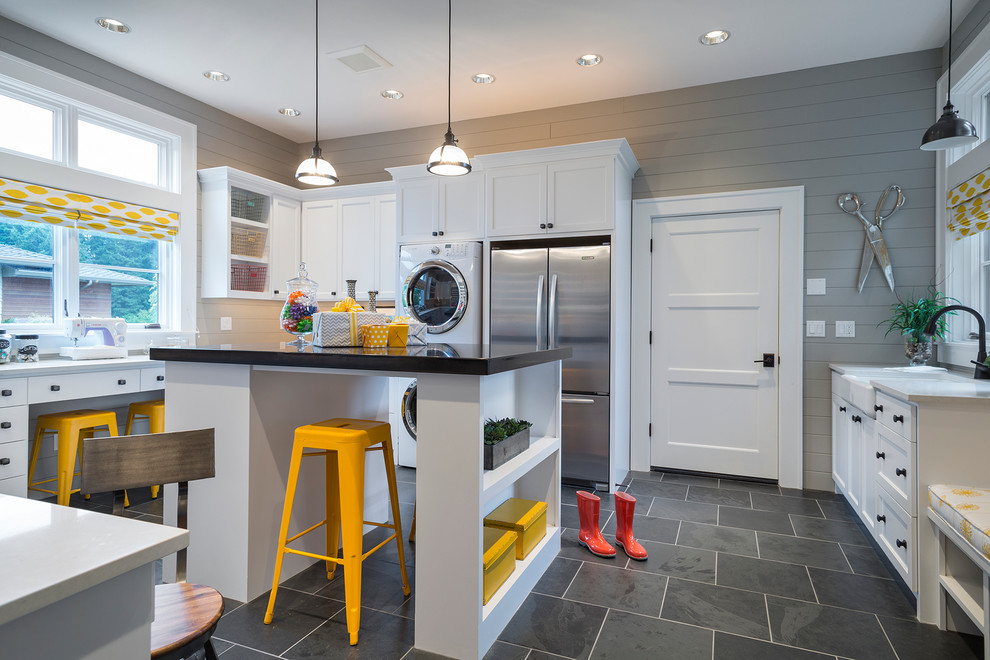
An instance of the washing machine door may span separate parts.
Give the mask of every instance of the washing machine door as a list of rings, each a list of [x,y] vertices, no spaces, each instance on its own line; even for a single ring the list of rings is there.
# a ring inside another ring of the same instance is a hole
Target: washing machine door
[[[401,404],[401,415],[402,421],[408,433],[414,441],[417,437],[417,416],[416,412],[417,404],[417,381],[413,380],[403,394]]]
[[[468,288],[462,273],[450,262],[438,259],[425,261],[416,266],[407,277],[404,293],[404,304],[410,315],[418,321],[427,325],[427,332],[435,334],[446,332],[455,327],[464,315],[468,302]]]

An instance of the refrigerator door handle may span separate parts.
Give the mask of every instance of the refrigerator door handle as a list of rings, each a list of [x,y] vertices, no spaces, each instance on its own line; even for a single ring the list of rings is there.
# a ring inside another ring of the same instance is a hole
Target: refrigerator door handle
[[[592,405],[596,402],[594,399],[586,398],[562,398],[561,401],[562,404],[579,404]]]
[[[536,339],[537,349],[541,350],[546,348],[543,330],[544,326],[543,312],[544,308],[543,303],[544,285],[545,279],[542,273],[538,278],[537,289],[536,312]]]
[[[558,274],[551,275],[549,302],[548,344],[548,348],[556,348],[556,304],[557,286]]]

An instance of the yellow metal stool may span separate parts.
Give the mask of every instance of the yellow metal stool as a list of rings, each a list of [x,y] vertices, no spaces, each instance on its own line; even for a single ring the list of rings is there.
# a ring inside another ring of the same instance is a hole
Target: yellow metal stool
[[[164,421],[165,403],[163,399],[132,403],[129,406],[125,430],[125,435],[131,435],[133,423],[136,419],[140,419],[147,418],[149,425],[149,433],[155,434],[164,432]],[[157,498],[159,491],[159,485],[151,486],[151,494],[152,498]]]
[[[28,489],[57,495],[57,504],[68,505],[71,493],[80,491],[72,488],[73,477],[77,475],[75,468],[80,438],[91,437],[97,429],[105,426],[112,437],[118,435],[116,415],[110,411],[86,409],[59,413],[38,415],[28,469]],[[56,433],[58,446],[57,459],[57,475],[53,478],[35,482],[34,475],[42,441],[46,433]],[[56,490],[44,489],[37,486],[56,481]]]
[[[296,428],[279,535],[273,584],[264,622],[271,623],[284,552],[325,560],[328,579],[332,579],[337,564],[343,564],[347,627],[351,645],[357,644],[360,619],[362,561],[394,539],[397,546],[404,595],[410,594],[405,564],[391,436],[389,424],[376,421],[337,418]],[[301,461],[304,456],[325,456],[326,484],[326,519],[287,539],[291,512]],[[364,493],[365,453],[372,451],[382,451],[389,489],[393,524],[364,521]],[[322,526],[326,527],[326,556],[285,547],[291,542]],[[363,524],[390,528],[394,533],[367,552],[363,552]],[[343,543],[343,558],[336,558],[341,536]]]

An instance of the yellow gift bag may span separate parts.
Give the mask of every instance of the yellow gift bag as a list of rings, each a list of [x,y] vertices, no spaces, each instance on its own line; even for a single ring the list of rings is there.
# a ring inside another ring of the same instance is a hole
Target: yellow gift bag
[[[361,330],[363,341],[363,346],[367,348],[381,348],[387,346],[389,334],[387,325],[381,324],[375,324],[373,325],[362,325]]]

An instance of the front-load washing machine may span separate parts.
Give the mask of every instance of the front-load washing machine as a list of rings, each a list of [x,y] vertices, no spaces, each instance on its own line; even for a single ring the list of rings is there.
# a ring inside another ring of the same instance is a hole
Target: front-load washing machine
[[[396,449],[396,461],[398,465],[412,468],[416,468],[416,417],[417,379],[395,377],[390,380],[390,420],[393,430],[393,442]]]
[[[399,278],[401,294],[397,302],[398,312],[427,325],[427,341],[451,344],[478,344],[482,338],[482,245],[477,242],[411,245],[400,246]]]

